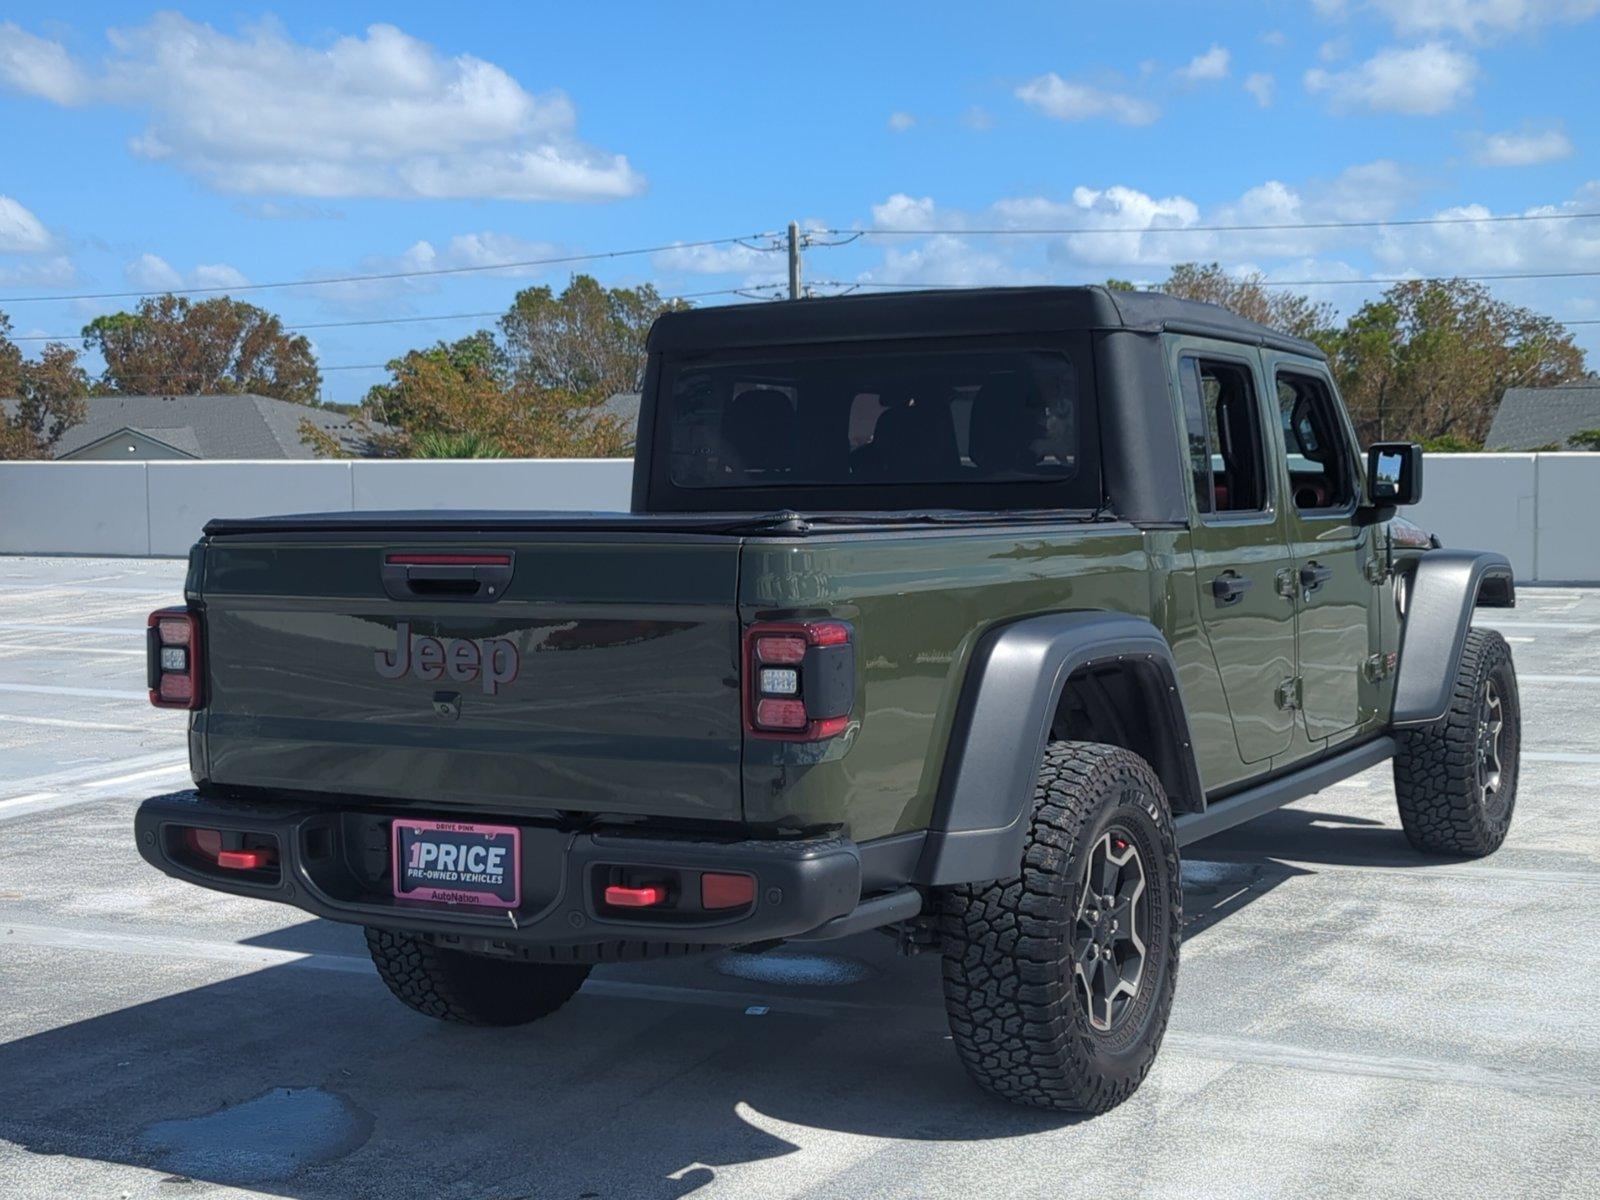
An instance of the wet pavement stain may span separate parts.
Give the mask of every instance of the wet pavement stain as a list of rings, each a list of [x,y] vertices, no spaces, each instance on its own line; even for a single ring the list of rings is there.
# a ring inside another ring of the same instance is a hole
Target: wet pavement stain
[[[279,1087],[245,1101],[201,1115],[157,1122],[146,1127],[136,1141],[140,1151],[149,1155],[155,1166],[180,1176],[228,1184],[243,1184],[286,1179],[305,1167],[338,1159],[360,1147],[372,1133],[372,1117],[343,1097],[315,1087],[293,1088]]]
[[[865,981],[877,973],[874,968],[857,959],[841,956],[810,954],[788,954],[772,952],[757,954],[734,952],[719,956],[711,965],[720,973],[745,981],[783,986],[815,987],[848,985]]]

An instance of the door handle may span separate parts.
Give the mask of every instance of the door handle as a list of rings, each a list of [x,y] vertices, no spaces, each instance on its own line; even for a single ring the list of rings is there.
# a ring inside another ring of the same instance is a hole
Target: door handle
[[[1254,580],[1240,575],[1232,570],[1228,570],[1211,580],[1211,588],[1217,607],[1228,607],[1240,601],[1248,589],[1253,586]]]
[[[1333,568],[1319,564],[1314,561],[1300,568],[1299,579],[1306,599],[1309,599],[1311,593],[1318,590],[1335,576]]]

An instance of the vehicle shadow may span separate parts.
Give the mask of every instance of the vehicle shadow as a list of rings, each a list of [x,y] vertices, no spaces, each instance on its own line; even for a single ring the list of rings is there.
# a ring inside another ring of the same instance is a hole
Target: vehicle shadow
[[[896,960],[886,938],[846,946],[846,957],[871,969],[859,985],[785,989],[726,979],[706,965],[685,965],[662,986],[655,972],[610,969],[556,1016],[519,1030],[446,1026],[406,1010],[388,995],[369,964],[322,922],[308,922],[257,941],[315,956],[140,1003],[0,1046],[0,1136],[31,1152],[164,1170],[171,1179],[252,1187],[268,1194],[317,1200],[353,1197],[681,1197],[728,1171],[797,1153],[869,1155],[877,1140],[1003,1139],[1065,1128],[1073,1118],[1007,1106],[971,1086],[950,1047],[939,1000],[937,959]],[[163,965],[130,958],[159,988]]]
[[[377,981],[355,929],[309,920],[251,940],[250,945],[307,954],[304,960],[181,990],[0,1046],[0,1136],[34,1153],[157,1169],[175,1180],[237,1185],[304,1200],[386,1196],[676,1198],[784,1156],[804,1153],[807,1171],[877,1171],[881,1141],[974,1141],[1066,1132],[1073,1118],[1004,1105],[970,1085],[953,1052],[942,1012],[937,954],[902,960],[881,934],[778,952],[857,964],[850,982],[806,987],[720,972],[718,960],[603,969],[571,1004],[546,1021],[512,1031],[444,1026],[402,1008]],[[1193,939],[1317,864],[1402,865],[1419,861],[1392,825],[1292,808],[1192,847],[1185,863],[1186,938]],[[132,956],[134,994],[159,993],[172,963]],[[212,969],[184,964],[183,981]]]

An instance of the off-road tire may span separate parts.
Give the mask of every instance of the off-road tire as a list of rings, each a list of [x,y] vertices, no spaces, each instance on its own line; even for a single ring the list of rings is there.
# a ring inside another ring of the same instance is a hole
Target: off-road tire
[[[1520,749],[1520,704],[1510,648],[1499,632],[1475,628],[1468,631],[1445,717],[1426,727],[1401,731],[1394,766],[1395,788],[1403,830],[1413,847],[1426,853],[1479,858],[1497,850],[1506,837],[1516,800]],[[1480,728],[1489,695],[1497,696],[1502,726],[1495,760],[1499,765],[1499,784],[1491,794],[1480,779]]]
[[[366,944],[381,978],[396,997],[419,1013],[441,1020],[479,1026],[509,1026],[527,1023],[553,1013],[577,992],[590,971],[589,965],[535,963],[477,955],[442,947],[408,933],[365,927]]]
[[[1175,828],[1161,784],[1145,760],[1127,750],[1101,744],[1057,742],[1048,745],[1037,779],[1032,820],[1019,875],[987,884],[972,884],[943,890],[938,897],[946,1006],[954,1043],[969,1074],[980,1086],[1014,1103],[1055,1110],[1100,1113],[1119,1105],[1139,1086],[1154,1060],[1167,1023],[1175,986],[1181,936],[1181,878]],[[1139,852],[1148,886],[1146,957],[1138,992],[1108,1033],[1093,1028],[1072,960],[1089,857],[1111,830],[1122,830]]]

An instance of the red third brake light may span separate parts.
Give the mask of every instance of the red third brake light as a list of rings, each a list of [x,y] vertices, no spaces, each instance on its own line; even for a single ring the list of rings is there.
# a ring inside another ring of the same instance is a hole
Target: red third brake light
[[[201,707],[202,645],[199,614],[184,608],[167,608],[151,613],[147,622],[147,679],[150,703],[158,707],[193,710]]]
[[[756,622],[746,629],[743,684],[746,733],[757,737],[796,741],[819,741],[838,736],[848,728],[855,698],[854,635],[851,625],[835,620]]]

